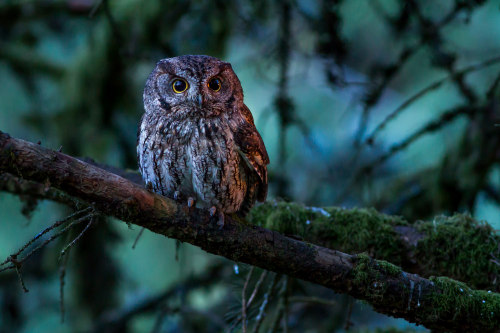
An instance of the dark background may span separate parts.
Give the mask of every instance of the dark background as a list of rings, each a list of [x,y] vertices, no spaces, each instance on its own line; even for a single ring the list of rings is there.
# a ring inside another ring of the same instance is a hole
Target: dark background
[[[121,168],[136,170],[136,130],[142,111],[142,91],[146,77],[159,59],[184,54],[208,54],[231,62],[243,86],[246,100],[271,157],[269,201],[278,198],[318,206],[373,207],[386,213],[402,215],[411,221],[456,212],[468,212],[500,229],[500,117],[500,1],[424,0],[251,1],[67,0],[1,0],[0,5],[0,130],[16,136],[76,156],[84,156]],[[240,311],[241,290],[249,268],[209,255],[194,247],[181,245],[176,259],[176,242],[146,231],[133,250],[138,228],[105,218],[89,230],[70,253],[65,282],[65,323],[60,323],[60,264],[58,257],[65,240],[51,244],[23,266],[23,275],[30,293],[24,294],[14,271],[0,273],[0,332],[219,332],[231,327]],[[293,296],[321,297],[336,302],[328,305],[302,301],[290,305],[287,330],[295,332],[344,332],[347,324],[351,331],[371,332],[378,328],[418,329],[404,322],[373,313],[368,305],[303,282],[289,280],[288,287]],[[67,208],[51,203],[0,193],[0,257],[1,261],[45,227],[69,213]],[[280,304],[277,297],[270,301],[262,332],[272,328]],[[254,321],[265,296],[260,292],[250,313],[250,322]],[[272,273],[264,279],[263,291],[273,283]],[[262,271],[255,270],[250,284],[256,283]],[[276,289],[283,288],[285,278],[280,279]]]

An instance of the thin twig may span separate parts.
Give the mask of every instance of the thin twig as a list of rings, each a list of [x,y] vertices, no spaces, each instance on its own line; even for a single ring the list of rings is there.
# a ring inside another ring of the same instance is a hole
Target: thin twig
[[[425,134],[430,133],[442,128],[442,127],[461,115],[468,114],[472,114],[482,109],[483,108],[467,105],[468,106],[458,107],[443,113],[438,119],[431,121],[412,134],[402,141],[391,146],[388,152],[381,156],[373,162],[361,168],[359,172],[357,172],[353,180],[359,179],[361,175],[371,171],[377,166],[383,163],[391,157],[404,149]]]
[[[89,221],[85,227],[80,233],[71,243],[67,244],[64,248],[60,253],[59,259],[61,259],[71,247],[78,241],[93,223],[95,219],[95,215],[92,215]]]
[[[247,307],[248,309],[251,305],[262,283],[265,279],[268,273],[268,271],[263,271],[258,281],[255,286],[253,291],[247,303]]]
[[[247,275],[247,277],[242,290],[242,312],[241,316],[242,326],[242,333],[246,333],[247,329],[247,312],[246,314],[247,307],[246,298],[245,294],[252,274],[254,269],[254,266],[252,266],[249,271]]]
[[[45,234],[50,231],[69,221],[82,214],[91,211],[92,209],[91,207],[87,207],[74,213],[70,215],[64,219],[56,222],[39,233],[32,239],[28,242],[20,249],[15,253],[5,260],[4,262],[0,263],[0,266],[2,266],[9,262],[11,257],[16,257],[20,254],[28,247]]]
[[[137,244],[143,233],[145,229],[143,226],[140,231],[135,239],[135,240],[132,246],[132,249],[135,249]]]
[[[20,270],[21,265],[16,263],[13,264],[13,265],[15,269],[17,275],[22,288],[24,289],[22,290],[26,293],[30,291],[27,289],[25,284],[21,273]]]
[[[273,281],[264,295],[264,298],[262,303],[260,307],[259,308],[259,312],[256,318],[257,322],[254,328],[253,333],[258,333],[265,316],[265,312],[268,305],[274,294],[277,285],[281,279],[282,275],[278,274],[275,274]]]
[[[85,216],[78,219],[74,221],[63,229],[46,240],[27,254],[26,256],[19,260],[12,256],[7,259],[7,262],[12,262],[13,264],[12,266],[8,266],[0,269],[0,273],[6,270],[15,268],[19,265],[23,263],[29,258],[36,252],[50,243],[66,232],[68,230],[80,223],[87,220],[92,217],[92,213]],[[15,264],[14,262],[15,259]]]
[[[395,63],[385,67],[385,73],[380,84],[376,85],[372,90],[367,93],[364,104],[357,131],[355,136],[354,145],[359,151],[362,148],[361,141],[365,133],[367,127],[370,114],[373,106],[377,104],[383,94],[384,91],[393,79],[402,69],[411,57],[413,57],[422,46],[422,44],[414,46],[409,46],[403,50],[401,52],[398,59]]]
[[[255,286],[253,291],[249,299],[246,303],[246,309],[248,309],[251,305],[261,285],[265,279],[267,275],[268,271],[263,271],[258,281]],[[242,315],[241,315],[236,318],[236,319],[231,328],[231,330],[235,328],[242,320]],[[246,288],[245,285],[244,288]]]
[[[288,276],[285,276],[284,279],[280,292],[280,301],[277,308],[275,317],[270,332],[277,332],[284,314],[285,310],[285,296],[287,292],[288,286]]]
[[[64,257],[60,264],[59,271],[60,293],[60,307],[61,323],[64,323],[65,316],[64,295],[65,278],[68,259],[70,255],[70,251],[68,251],[64,256]],[[69,242],[70,237],[72,232],[68,232],[67,235],[65,243]]]
[[[409,98],[387,116],[373,131],[368,137],[365,141],[365,143],[371,144],[375,139],[378,134],[385,128],[388,123],[394,119],[399,115],[409,106],[418,100],[429,92],[434,90],[440,87],[444,83],[449,80],[462,76],[471,72],[486,68],[487,67],[496,64],[500,62],[500,56],[496,56],[485,61],[466,67],[447,76],[434,82],[421,90],[414,95]]]

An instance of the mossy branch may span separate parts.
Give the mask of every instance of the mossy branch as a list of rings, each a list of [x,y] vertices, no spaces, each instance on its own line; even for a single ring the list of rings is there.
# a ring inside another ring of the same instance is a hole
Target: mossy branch
[[[404,272],[400,268],[385,261],[372,259],[367,255],[351,255],[285,236],[275,231],[237,221],[227,216],[222,230],[206,211],[195,209],[191,211],[171,200],[148,191],[141,186],[114,174],[64,154],[15,138],[0,132],[0,172],[10,173],[25,179],[45,184],[87,203],[100,212],[146,228],[156,233],[190,243],[203,249],[207,252],[328,287],[340,293],[346,293],[371,304],[376,311],[423,325],[431,329],[451,331],[488,332],[500,332],[500,294],[472,289],[462,283],[446,278],[436,278],[426,279],[414,274]]]
[[[402,217],[383,214],[373,209],[344,209],[336,207],[314,208],[295,203],[277,202],[268,202],[253,209],[247,218],[251,223],[308,241],[315,244],[349,253],[367,252],[372,257],[389,261],[400,266],[407,271],[425,276],[447,276],[467,283],[472,287],[485,290],[500,291],[500,266],[492,260],[500,256],[500,235],[487,223],[478,221],[465,214],[456,214],[450,217],[441,216],[429,221],[408,222]]]

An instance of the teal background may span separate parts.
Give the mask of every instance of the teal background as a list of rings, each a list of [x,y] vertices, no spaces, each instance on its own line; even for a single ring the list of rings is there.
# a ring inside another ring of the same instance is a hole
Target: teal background
[[[454,197],[457,192],[438,192],[429,190],[446,155],[461,149],[463,138],[471,134],[472,118],[460,117],[435,132],[426,134],[376,168],[373,174],[351,181],[356,172],[447,110],[470,102],[451,79],[408,107],[381,132],[372,146],[355,144],[367,91],[384,77],[372,73],[391,64],[401,67],[370,110],[362,142],[387,115],[419,91],[436,81],[450,76],[450,71],[436,64],[441,57],[454,56],[453,70],[459,70],[500,55],[500,3],[496,1],[465,1],[469,6],[440,28],[441,41],[418,46],[422,33],[411,8],[409,25],[397,30],[388,23],[387,17],[397,17],[403,10],[403,2],[387,0],[313,1],[292,1],[291,31],[286,93],[297,121],[286,126],[285,146],[280,146],[280,117],[276,102],[279,91],[280,63],[279,48],[282,1],[156,1],[122,0],[14,1],[2,0],[0,6],[0,129],[15,137],[35,142],[77,156],[86,156],[113,166],[136,170],[135,151],[136,130],[142,111],[142,91],[146,77],[160,58],[184,54],[209,54],[231,62],[243,86],[246,103],[253,114],[270,156],[270,200],[281,198],[316,206],[373,207],[392,214],[402,214],[411,220],[426,219],[456,211],[467,212],[500,230],[500,203],[483,189],[474,194],[473,205],[411,208],[414,202],[402,203],[402,210],[391,205],[405,196],[411,188],[424,189],[423,195],[431,201]],[[201,274],[211,265],[221,260],[230,272],[235,264],[184,244],[179,249],[179,260],[175,261],[176,241],[146,231],[133,250],[132,245],[140,230],[110,218],[101,229],[88,234],[89,258],[72,252],[66,278],[66,323],[60,323],[59,300],[58,253],[64,244],[54,242],[33,259],[40,273],[24,275],[29,292],[24,294],[13,271],[0,273],[0,332],[87,332],[103,314],[129,306],[193,275]],[[68,210],[55,203],[41,201],[27,217],[20,213],[24,203],[16,196],[1,192],[0,197],[0,259],[5,258],[44,228],[67,215]],[[237,309],[246,268],[241,265],[240,272],[189,294],[182,302],[198,312],[213,311],[223,320]],[[312,287],[312,294],[325,295],[338,301],[339,306],[327,311],[332,321],[338,316],[339,328],[328,330],[308,316],[296,317],[290,331],[324,332],[331,331],[342,332],[348,298]],[[354,330],[395,327],[423,330],[405,322],[373,313],[368,305],[355,301],[353,316]],[[322,32],[329,21],[321,18],[328,6],[338,14],[338,31],[348,50],[343,57],[317,51],[321,38],[335,34]],[[473,90],[481,104],[500,72],[500,62],[465,75],[465,84]],[[194,323],[211,321],[192,312],[167,314],[159,328],[161,332],[195,332]],[[441,21],[459,1],[423,1],[417,1],[422,16],[434,23]],[[158,310],[135,316],[126,328],[131,332],[150,332],[158,319]],[[100,292],[101,275],[82,268],[85,262],[111,268],[109,296]],[[484,172],[487,184],[497,192],[500,184],[499,154]],[[471,152],[468,159],[448,157],[457,170],[467,169],[475,157]],[[419,49],[403,64],[397,64],[400,51],[413,44]],[[478,177],[472,168],[455,181],[465,188]],[[500,123],[498,104],[493,105],[493,118],[487,127]],[[327,68],[333,68],[343,82],[329,82]],[[17,319],[5,309],[12,303],[19,312]],[[286,160],[281,162],[278,156],[284,148]],[[106,258],[95,263],[95,257],[104,253]],[[278,187],[278,179],[286,181],[286,187]],[[491,101],[498,103],[499,88]],[[500,137],[490,136],[491,143],[500,141]]]

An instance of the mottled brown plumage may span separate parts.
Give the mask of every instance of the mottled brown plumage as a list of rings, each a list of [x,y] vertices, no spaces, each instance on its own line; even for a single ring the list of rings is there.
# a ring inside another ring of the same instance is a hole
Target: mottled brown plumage
[[[243,93],[240,82],[230,64],[208,56],[181,56],[160,60],[148,78],[143,95],[145,111],[139,127],[137,149],[139,166],[144,180],[156,192],[178,200],[186,200],[190,206],[195,200],[197,207],[210,209],[210,213],[238,213],[244,216],[257,200],[264,201],[267,194],[267,166],[269,159],[263,142],[255,127],[251,112],[243,102]]]

